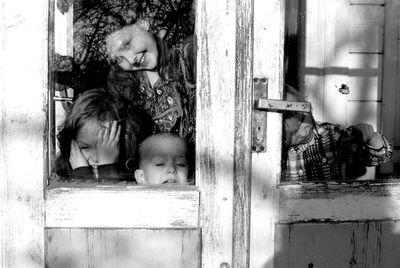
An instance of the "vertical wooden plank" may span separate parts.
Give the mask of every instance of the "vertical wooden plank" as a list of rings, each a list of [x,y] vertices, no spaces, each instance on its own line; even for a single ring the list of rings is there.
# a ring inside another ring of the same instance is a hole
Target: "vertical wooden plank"
[[[281,134],[282,125],[280,113],[268,113],[267,130],[267,153],[252,153],[251,201],[250,267],[274,268],[274,256],[278,252],[274,252],[275,234],[275,223],[277,218],[278,196],[277,186],[280,180],[281,158]],[[268,98],[274,99],[278,99],[282,98],[283,83],[283,52],[284,30],[284,19],[285,1],[281,0],[254,0],[254,40],[253,69],[254,77],[263,76],[268,78]]]
[[[237,17],[236,24],[236,82],[235,105],[235,136],[234,159],[234,182],[233,213],[233,256],[232,267],[242,268],[249,267],[250,235],[250,224],[251,172],[251,150],[252,102],[253,62],[253,0],[240,0],[236,2]]]
[[[339,0],[333,1],[325,0],[326,16],[326,20],[325,25],[326,29],[325,42],[325,61],[324,65],[326,78],[324,88],[324,121],[335,123],[344,124],[346,123],[347,111],[347,96],[339,92],[339,89],[342,84],[348,85],[349,63],[348,55],[349,51],[349,5],[348,0]]]
[[[397,47],[398,43],[399,19],[399,12],[400,2],[396,0],[387,0],[385,8],[385,18],[384,41],[384,54],[382,99],[382,132],[390,141],[394,141],[395,137],[395,125],[396,120],[395,115],[396,115],[394,107],[400,105],[396,101],[396,93],[399,89],[398,76],[398,65],[399,57]],[[380,166],[380,171],[383,173],[393,173],[393,160],[390,161]]]
[[[47,46],[48,0],[33,1],[11,0],[3,0],[0,6],[0,78],[0,203],[1,212],[0,233],[0,267],[44,267],[44,228],[43,205],[43,192],[44,182],[47,177],[45,158],[46,153],[46,102],[48,66],[47,61]]]
[[[300,19],[300,46],[299,51],[300,55],[299,64],[299,89],[307,98],[307,100],[311,102],[313,109],[313,114],[316,120],[322,121],[324,117],[324,109],[323,102],[324,98],[325,72],[325,38],[326,32],[325,17],[326,13],[325,6],[325,1],[301,0],[300,10],[301,14]]]
[[[235,55],[236,1],[231,0],[223,1],[217,1],[197,0],[196,31],[198,52],[197,59],[197,80],[196,137],[196,182],[200,191],[200,225],[202,229],[202,267],[219,267],[223,263],[231,264],[232,256],[233,171],[235,102]]]

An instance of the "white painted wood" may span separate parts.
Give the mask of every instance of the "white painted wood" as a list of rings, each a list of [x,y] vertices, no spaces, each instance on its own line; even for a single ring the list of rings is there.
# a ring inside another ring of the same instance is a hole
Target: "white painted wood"
[[[373,5],[382,5],[389,0],[350,0],[349,3],[352,4],[359,4],[364,5],[362,4]]]
[[[234,139],[235,70],[235,56],[236,52],[235,41],[236,14],[235,10],[236,2],[231,0],[225,1],[214,1],[198,0],[196,10],[196,30],[198,55],[197,60],[197,81],[196,86],[197,90],[196,129],[196,182],[200,192],[200,225],[202,229],[202,267],[219,267],[223,262],[231,265],[232,257],[233,171]]]
[[[325,42],[325,70],[324,101],[324,121],[335,123],[341,123],[345,122],[347,114],[347,96],[339,92],[339,87],[343,84],[348,84],[349,64],[348,54],[349,50],[349,5],[347,0],[342,0],[332,1],[326,0],[326,18],[325,25],[326,29]]]
[[[400,140],[399,137],[396,141],[396,136],[400,137],[399,131],[396,127],[400,126],[398,114],[396,120],[396,111],[400,111],[399,106],[399,90],[400,82],[398,74],[399,74],[399,69],[398,65],[399,61],[399,56],[398,52],[399,50],[398,35],[400,27],[399,13],[400,9],[400,2],[396,0],[389,0],[386,5],[385,14],[385,20],[384,49],[385,53],[384,56],[382,102],[382,130],[386,137],[396,145],[398,145],[397,141]],[[381,171],[385,173],[393,173],[393,161],[391,161],[381,167]]]
[[[311,102],[313,109],[313,115],[317,121],[324,121],[324,105],[325,65],[325,36],[327,35],[325,25],[326,25],[325,20],[326,12],[325,5],[326,1],[320,1],[316,2],[312,0],[301,1],[302,5],[301,10],[303,10],[306,16],[300,16],[301,24],[299,35],[301,41],[299,51],[300,55],[299,59],[300,63],[299,70],[299,83],[300,91],[304,93],[307,98],[307,100]]]
[[[382,98],[382,87],[383,69],[382,71],[383,63],[383,54],[363,54],[353,53],[349,55],[349,79],[348,77],[350,91],[348,97],[348,101],[363,101],[367,100],[374,101],[380,101]]]
[[[275,222],[277,218],[278,198],[278,194],[276,187],[280,178],[281,123],[281,117],[279,113],[268,113],[267,130],[267,153],[252,153],[251,201],[251,229],[250,252],[250,267],[259,267],[270,268],[274,267]],[[283,75],[283,50],[284,28],[284,1],[278,0],[269,1],[259,0],[254,0],[254,54],[253,71],[255,77],[268,77],[268,98],[273,99],[282,99]]]
[[[1,213],[0,230],[0,267],[20,268],[29,267],[44,267],[44,225],[43,202],[43,190],[47,175],[45,156],[46,152],[46,100],[48,67],[47,62],[47,36],[48,0],[30,1],[3,0],[0,6],[0,128],[0,209]]]
[[[161,187],[148,187],[133,185],[101,185],[90,183],[84,183],[75,186],[70,183],[64,185],[60,185],[46,190],[46,227],[111,228],[193,228],[198,227],[199,203],[199,193],[197,189],[189,186]]]
[[[383,220],[400,220],[400,202],[399,198],[400,190],[400,184],[395,180],[394,182],[385,184],[377,184],[359,183],[351,185],[342,184],[320,185],[294,185],[290,186],[286,185],[280,188],[281,193],[279,221],[282,223],[289,222],[326,221],[338,222],[344,221]]]
[[[377,102],[373,102],[367,101],[366,102],[350,101],[347,106],[348,111],[349,111],[346,122],[346,126],[354,125],[361,122],[371,124],[376,131],[381,131],[380,124],[379,124],[381,116],[381,104]]]
[[[63,267],[84,268],[88,267],[105,268],[115,267],[122,268],[145,268],[150,267],[161,268],[200,268],[201,248],[200,244],[201,236],[201,229],[195,229],[98,229],[64,228],[48,228],[46,231],[47,243],[46,260],[46,267]]]
[[[378,26],[383,27],[384,25],[385,11],[385,6],[383,5],[360,5],[354,4],[349,6],[350,10],[350,14],[349,21],[350,25],[362,25],[367,26],[365,25],[374,26]]]
[[[57,54],[65,56],[73,56],[73,5],[70,6],[67,12],[63,13],[58,9],[56,3],[54,6],[55,10],[54,11],[54,30],[55,34],[54,43],[54,50]],[[51,0],[56,1],[58,0]]]
[[[349,42],[350,42],[348,51],[351,53],[383,53],[383,38],[384,28],[380,26],[367,26],[349,25]]]

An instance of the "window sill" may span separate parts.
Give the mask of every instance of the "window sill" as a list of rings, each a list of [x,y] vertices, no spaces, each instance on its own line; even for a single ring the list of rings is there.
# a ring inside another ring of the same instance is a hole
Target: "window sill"
[[[45,208],[46,214],[45,227],[109,228],[198,228],[199,202],[199,192],[197,188],[192,186],[139,186],[133,183],[121,182],[70,182],[52,184],[45,191]]]

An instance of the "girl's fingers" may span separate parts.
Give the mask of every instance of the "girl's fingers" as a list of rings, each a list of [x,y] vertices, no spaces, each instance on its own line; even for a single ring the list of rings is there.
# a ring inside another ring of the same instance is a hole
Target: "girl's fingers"
[[[112,124],[109,137],[111,141],[114,141],[116,132],[117,132],[117,126],[118,128],[117,121],[113,121]]]
[[[117,131],[114,141],[117,142],[119,141],[119,139],[121,131],[121,126],[119,125],[118,124]]]
[[[104,134],[103,135],[104,130],[102,127],[98,132],[98,143],[102,143],[103,142],[103,138]]]

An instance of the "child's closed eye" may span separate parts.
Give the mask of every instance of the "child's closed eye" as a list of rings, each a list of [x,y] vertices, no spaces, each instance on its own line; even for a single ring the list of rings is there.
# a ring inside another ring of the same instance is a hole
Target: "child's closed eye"
[[[132,41],[128,40],[124,42],[121,47],[123,49],[129,49],[131,44],[131,42]]]
[[[155,166],[163,166],[165,164],[163,163],[156,163]]]

